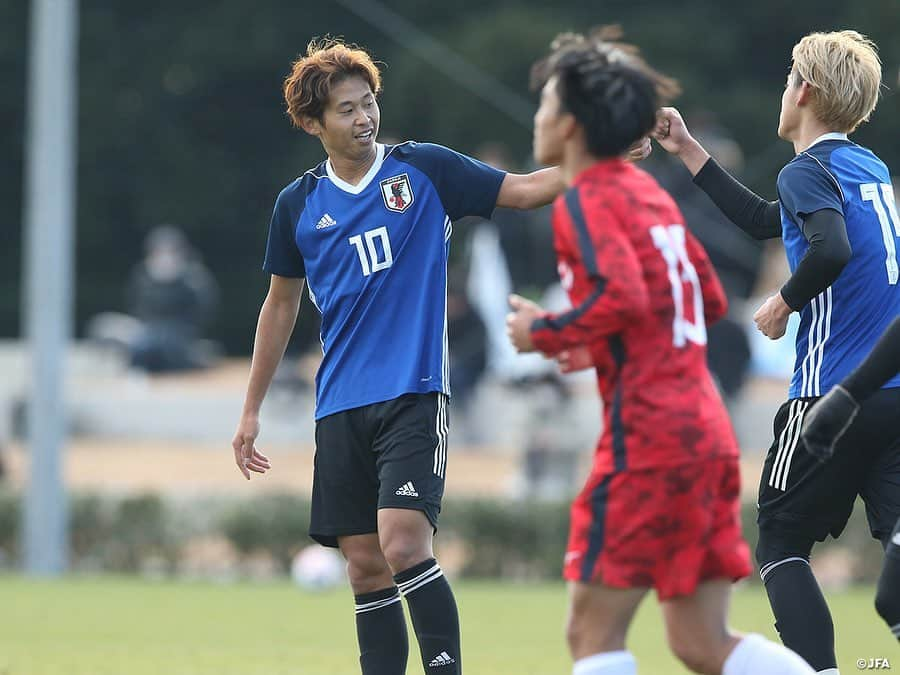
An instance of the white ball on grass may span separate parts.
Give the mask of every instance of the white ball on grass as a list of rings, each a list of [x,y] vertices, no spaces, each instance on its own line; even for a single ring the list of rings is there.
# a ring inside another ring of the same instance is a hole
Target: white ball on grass
[[[345,566],[342,558],[335,550],[314,545],[300,550],[294,557],[291,564],[291,577],[295,584],[306,590],[323,590],[339,585],[344,581],[345,571]]]

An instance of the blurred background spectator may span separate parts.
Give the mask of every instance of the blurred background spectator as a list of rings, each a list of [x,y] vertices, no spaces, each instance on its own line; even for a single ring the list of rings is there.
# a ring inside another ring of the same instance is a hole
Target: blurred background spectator
[[[222,349],[214,342],[202,338],[218,306],[219,298],[218,286],[199,256],[191,247],[182,231],[173,225],[162,225],[152,230],[145,239],[145,257],[134,267],[127,289],[127,314],[103,313],[94,318],[88,329],[89,336],[98,341],[120,347],[125,351],[131,367],[153,373],[160,373],[210,367],[220,355]]]

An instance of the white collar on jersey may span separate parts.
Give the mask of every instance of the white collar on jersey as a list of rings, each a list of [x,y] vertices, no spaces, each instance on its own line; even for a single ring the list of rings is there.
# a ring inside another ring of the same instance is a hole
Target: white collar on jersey
[[[384,159],[384,145],[376,142],[376,156],[372,165],[368,171],[358,184],[353,185],[339,178],[333,169],[330,159],[326,160],[326,171],[329,178],[335,186],[344,191],[355,195],[361,193],[370,183],[377,174],[381,167]]]
[[[806,149],[807,150],[817,144],[824,141],[833,140],[840,140],[849,141],[847,133],[835,132],[828,132],[816,138]]]

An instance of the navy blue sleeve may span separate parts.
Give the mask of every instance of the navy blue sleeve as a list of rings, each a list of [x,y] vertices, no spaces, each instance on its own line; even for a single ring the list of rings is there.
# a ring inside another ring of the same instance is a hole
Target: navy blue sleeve
[[[834,176],[816,159],[809,155],[801,155],[783,168],[778,177],[778,193],[782,206],[801,224],[809,214],[825,209],[831,209],[844,216],[843,197],[840,186]]]
[[[270,274],[286,277],[305,278],[305,264],[296,242],[296,226],[304,204],[295,203],[302,198],[297,193],[296,182],[280,192],[276,201],[270,224],[263,269]]]
[[[403,160],[425,173],[435,186],[446,211],[451,220],[456,220],[465,216],[478,216],[489,219],[496,205],[500,187],[507,173],[477,160],[440,145],[429,143],[408,143],[408,151],[404,153]]]

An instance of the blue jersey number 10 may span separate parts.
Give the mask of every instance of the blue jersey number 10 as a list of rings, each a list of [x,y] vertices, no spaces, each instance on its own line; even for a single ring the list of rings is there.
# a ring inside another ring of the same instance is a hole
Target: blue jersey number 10
[[[886,251],[886,266],[889,285],[897,285],[900,274],[898,267],[895,236],[900,237],[900,221],[898,217],[892,187],[888,184],[867,183],[860,186],[862,200],[871,202],[878,218]]]
[[[349,238],[349,244],[356,247],[362,270],[363,277],[367,277],[371,274],[391,267],[393,263],[393,257],[389,238],[386,226],[367,231],[362,235],[357,235]],[[380,255],[375,243],[376,239],[380,240],[385,259],[380,259]],[[366,241],[364,246],[363,239]]]

